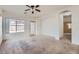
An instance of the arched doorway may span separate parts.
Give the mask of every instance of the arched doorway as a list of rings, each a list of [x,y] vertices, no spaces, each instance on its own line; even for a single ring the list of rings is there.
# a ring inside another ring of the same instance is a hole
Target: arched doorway
[[[67,41],[72,42],[72,25],[71,27],[72,23],[72,16],[71,11],[67,10],[65,11],[64,11],[59,15],[61,16],[59,21],[60,23],[60,27],[59,25],[60,31],[60,38],[62,38],[62,40],[69,40]]]

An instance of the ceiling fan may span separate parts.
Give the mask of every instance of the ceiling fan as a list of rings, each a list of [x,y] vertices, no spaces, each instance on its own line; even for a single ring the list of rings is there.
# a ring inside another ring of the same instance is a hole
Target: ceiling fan
[[[25,15],[27,11],[32,10],[32,14],[34,14],[35,11],[40,12],[40,10],[36,8],[40,7],[38,6],[40,5],[25,5],[30,8],[28,9],[26,9],[24,13]]]

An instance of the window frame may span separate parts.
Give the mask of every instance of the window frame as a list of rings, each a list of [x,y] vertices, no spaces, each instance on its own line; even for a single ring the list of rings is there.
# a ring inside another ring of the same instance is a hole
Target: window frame
[[[9,22],[9,33],[15,33],[24,32],[24,24],[25,25],[23,20],[16,20],[10,19]],[[10,31],[12,30],[11,27],[14,26],[15,26],[15,31],[13,32],[14,31]],[[22,26],[23,26],[23,29],[19,29],[18,31],[18,26]],[[16,23],[14,25],[10,23],[12,22],[12,21]],[[20,25],[18,25],[18,24],[19,24]]]

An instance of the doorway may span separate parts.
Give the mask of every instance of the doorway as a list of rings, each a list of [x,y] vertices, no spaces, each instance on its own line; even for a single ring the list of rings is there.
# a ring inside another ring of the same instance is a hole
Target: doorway
[[[66,15],[64,16],[63,17],[63,37],[67,39],[67,40],[71,42],[72,37],[71,39],[72,34],[71,36],[72,32],[71,23],[72,25],[71,19],[71,15]]]

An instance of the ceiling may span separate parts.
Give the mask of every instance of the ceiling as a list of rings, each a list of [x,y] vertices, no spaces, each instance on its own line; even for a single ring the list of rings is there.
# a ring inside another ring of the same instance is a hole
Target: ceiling
[[[8,16],[8,14],[11,15],[9,14],[16,16],[23,16],[21,17],[25,16],[24,11],[26,9],[27,9],[29,8],[24,5],[0,5],[0,9],[4,11],[4,14],[5,12]],[[37,8],[41,10],[40,14],[39,12],[35,12],[36,15],[40,15],[42,17],[52,13],[54,13],[54,11],[59,10],[63,8],[68,7],[68,5],[39,5],[41,6]],[[30,11],[28,11],[26,15],[32,15]]]

